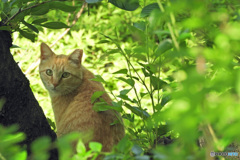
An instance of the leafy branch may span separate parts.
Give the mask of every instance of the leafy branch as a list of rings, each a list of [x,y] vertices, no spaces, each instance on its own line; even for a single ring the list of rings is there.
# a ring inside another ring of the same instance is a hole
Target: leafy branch
[[[39,6],[46,3],[53,2],[51,1],[44,1],[46,2],[39,3],[29,7],[22,9],[23,8],[19,8],[18,12],[13,15],[2,24],[6,25],[7,24],[16,17],[16,16],[25,11]]]

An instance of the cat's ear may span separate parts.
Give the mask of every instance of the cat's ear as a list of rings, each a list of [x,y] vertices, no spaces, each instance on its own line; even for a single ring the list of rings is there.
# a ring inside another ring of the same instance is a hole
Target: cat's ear
[[[74,64],[78,66],[82,65],[81,64],[83,52],[83,50],[77,49],[69,55],[69,60]]]
[[[44,60],[54,55],[54,53],[48,45],[44,43],[41,43],[40,49],[41,51],[41,57],[40,55],[41,60]]]

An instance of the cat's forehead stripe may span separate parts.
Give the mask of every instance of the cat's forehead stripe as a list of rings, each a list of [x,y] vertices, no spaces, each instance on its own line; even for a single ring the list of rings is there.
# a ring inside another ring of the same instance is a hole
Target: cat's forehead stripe
[[[55,63],[56,65],[61,67],[62,68],[63,67],[67,60],[66,61],[66,56],[64,55],[58,55],[55,59]]]

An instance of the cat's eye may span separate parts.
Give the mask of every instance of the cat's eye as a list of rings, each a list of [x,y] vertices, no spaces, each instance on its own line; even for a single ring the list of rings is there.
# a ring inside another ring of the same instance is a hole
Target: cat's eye
[[[62,75],[63,78],[68,78],[70,75],[70,73],[68,72],[64,72]]]
[[[48,76],[52,76],[53,74],[52,70],[51,69],[47,69],[46,72],[46,73]]]

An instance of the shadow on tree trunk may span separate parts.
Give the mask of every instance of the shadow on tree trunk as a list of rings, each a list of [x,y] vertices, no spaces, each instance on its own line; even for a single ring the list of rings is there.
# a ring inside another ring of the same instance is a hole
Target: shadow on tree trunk
[[[29,86],[29,82],[16,63],[13,58],[10,52],[10,48],[12,44],[11,34],[6,31],[0,31],[0,98],[5,98],[6,102],[5,103],[0,111],[0,124],[5,126],[9,126],[15,124],[19,125],[19,131],[26,133],[26,139],[20,144],[27,146],[28,155],[30,155],[30,146],[33,141],[42,136],[47,136],[51,137],[52,142],[56,140],[56,135],[49,125],[41,107],[40,107],[31,90]],[[50,150],[50,160],[58,160],[58,154],[56,149]]]

